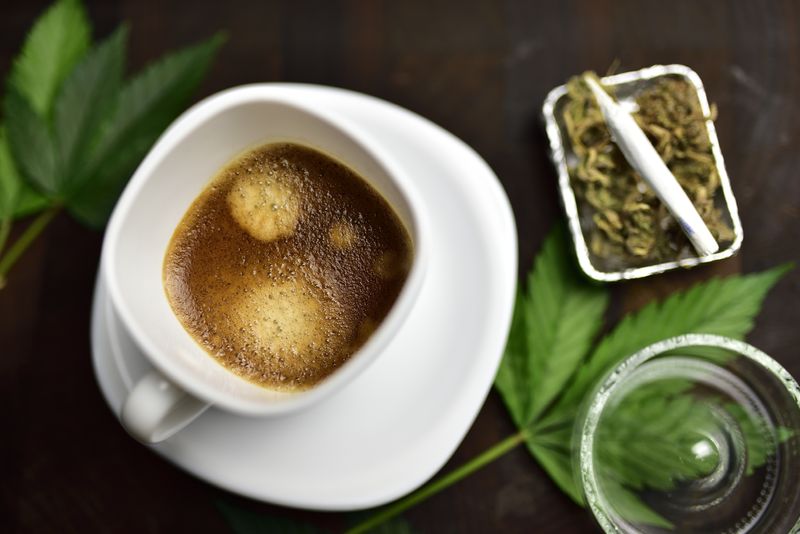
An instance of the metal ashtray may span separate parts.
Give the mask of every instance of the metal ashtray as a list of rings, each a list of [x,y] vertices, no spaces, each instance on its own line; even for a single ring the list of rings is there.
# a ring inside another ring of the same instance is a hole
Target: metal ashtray
[[[722,218],[730,227],[734,236],[733,240],[715,253],[700,257],[693,252],[672,260],[654,264],[632,267],[616,271],[605,270],[594,261],[583,233],[593,226],[590,209],[580,211],[570,179],[568,163],[578,158],[572,150],[563,120],[563,107],[566,101],[567,89],[564,84],[550,91],[543,105],[543,114],[550,143],[551,157],[558,173],[560,193],[574,243],[579,265],[586,275],[595,280],[606,282],[640,278],[679,268],[689,268],[697,265],[730,257],[736,253],[741,246],[743,235],[736,203],[725,167],[714,125],[711,119],[705,121],[714,161],[720,180],[720,185],[714,198],[714,204],[720,211]],[[704,116],[710,116],[710,110],[706,94],[699,76],[689,67],[682,65],[658,65],[602,78],[602,84],[613,89],[619,102],[632,101],[642,91],[653,85],[659,78],[666,77],[680,78],[694,86]]]

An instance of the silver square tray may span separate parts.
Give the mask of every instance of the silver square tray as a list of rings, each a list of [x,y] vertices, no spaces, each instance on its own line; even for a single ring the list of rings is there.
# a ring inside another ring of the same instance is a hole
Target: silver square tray
[[[543,114],[550,145],[551,157],[558,173],[560,195],[574,243],[578,262],[584,273],[594,280],[606,282],[640,278],[679,268],[687,268],[733,256],[741,247],[743,233],[736,203],[725,167],[714,125],[710,119],[705,122],[721,186],[716,193],[715,202],[734,233],[734,240],[726,247],[713,254],[700,257],[690,256],[667,262],[615,271],[602,271],[591,262],[591,256],[582,231],[582,223],[588,225],[590,221],[581,221],[574,191],[571,185],[568,169],[568,161],[576,157],[571,148],[563,121],[561,111],[567,91],[563,85],[552,89],[543,103]],[[655,79],[666,76],[683,78],[694,86],[704,115],[709,116],[710,110],[706,94],[699,76],[689,67],[682,65],[656,65],[651,67],[601,78],[603,85],[613,87],[617,98],[621,104],[632,101],[639,92],[650,85]]]

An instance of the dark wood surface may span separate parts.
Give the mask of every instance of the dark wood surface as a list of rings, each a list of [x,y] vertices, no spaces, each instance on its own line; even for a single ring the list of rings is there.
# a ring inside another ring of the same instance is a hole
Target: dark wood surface
[[[800,5],[789,1],[751,2],[678,1],[432,2],[197,0],[192,2],[96,0],[88,5],[98,35],[105,35],[124,19],[132,24],[130,63],[135,69],[165,51],[198,40],[223,27],[230,37],[198,97],[235,85],[257,81],[300,81],[345,87],[382,97],[430,118],[471,144],[495,169],[512,201],[519,232],[520,268],[527,270],[544,234],[560,215],[553,170],[547,158],[539,111],[547,90],[585,69],[603,71],[617,58],[624,70],[660,63],[684,63],[696,69],[719,108],[718,131],[742,215],[746,237],[741,255],[721,264],[615,287],[614,314],[714,274],[756,270],[800,257]],[[0,471],[2,475],[0,531],[34,532],[226,532],[228,527],[214,504],[220,500],[266,515],[298,519],[338,531],[346,523],[344,516],[285,509],[239,498],[195,479],[156,457],[125,434],[101,398],[91,368],[88,332],[91,297],[102,236],[61,215],[12,272],[9,286],[0,292]],[[519,448],[404,516],[418,532],[591,532],[595,528],[589,516],[560,493],[527,453]],[[800,270],[793,271],[769,297],[750,340],[800,376]],[[499,397],[492,392],[466,438],[445,468],[446,472],[514,431]],[[0,21],[0,72],[6,73],[29,25],[46,2],[18,0],[4,4]]]

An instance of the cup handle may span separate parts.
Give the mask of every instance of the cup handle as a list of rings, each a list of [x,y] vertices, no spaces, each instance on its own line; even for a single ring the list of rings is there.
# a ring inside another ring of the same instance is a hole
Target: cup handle
[[[160,372],[153,370],[139,380],[124,402],[121,413],[122,426],[134,437],[144,443],[154,444],[165,440],[182,429],[207,409],[211,405],[189,394],[164,377]]]

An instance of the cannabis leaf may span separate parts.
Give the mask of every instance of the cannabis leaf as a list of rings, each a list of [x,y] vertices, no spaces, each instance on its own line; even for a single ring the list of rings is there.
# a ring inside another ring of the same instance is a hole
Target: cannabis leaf
[[[88,152],[88,144],[100,123],[117,97],[120,89],[124,67],[128,28],[123,24],[112,35],[90,51],[71,73],[64,83],[55,101],[53,127],[55,143],[59,150],[58,159],[61,170],[61,178],[68,180],[73,179]],[[59,191],[68,195],[71,183],[59,184]]]
[[[59,0],[40,17],[27,37],[20,56],[14,61],[3,103],[4,124],[0,131],[0,254],[8,237],[11,219],[42,212],[0,259],[0,288],[5,283],[5,274],[60,209],[65,208],[81,221],[96,228],[103,226],[117,197],[135,168],[167,125],[181,112],[204,75],[223,40],[221,33],[207,41],[165,57],[129,81],[123,80],[128,30],[125,24],[99,44],[90,47],[91,29],[84,9],[78,0]]]
[[[12,218],[18,202],[21,190],[22,182],[13,160],[4,127],[0,126],[0,221]]]
[[[46,204],[46,198],[34,191],[22,178],[12,155],[5,127],[0,124],[0,226],[6,223],[10,226],[11,220],[41,210]],[[0,239],[0,252],[2,252],[3,239]]]
[[[761,273],[711,280],[696,285],[687,291],[674,294],[664,301],[651,303],[638,312],[626,316],[612,332],[604,338],[579,370],[574,379],[544,420],[543,424],[568,420],[577,412],[579,405],[594,384],[609,370],[626,357],[651,344],[670,337],[690,333],[714,334],[741,339],[751,330],[754,320],[768,291],[792,266],[783,265]]]
[[[567,248],[567,233],[559,226],[547,236],[528,279],[527,290],[519,290],[506,349],[495,383],[506,403],[516,424],[521,428],[526,428],[534,423],[545,408],[560,392],[586,355],[594,338],[602,324],[602,318],[608,302],[608,294],[604,288],[587,283],[576,269],[574,259],[564,252]],[[527,432],[526,443],[529,449],[560,487],[578,502],[583,501],[573,481],[569,447],[546,439],[537,432]]]
[[[495,380],[495,384],[501,394],[514,421],[519,426],[523,426],[529,423],[529,410],[531,395],[531,385],[528,381],[530,377],[528,370],[528,341],[526,323],[526,295],[518,288],[516,296],[510,328],[503,359],[501,361]]]
[[[560,227],[548,236],[529,276],[527,290],[518,292],[505,355],[499,368],[496,384],[518,425],[525,426],[531,424],[560,391],[585,356],[602,322],[602,317],[608,302],[608,296],[605,288],[584,283],[569,256],[563,254],[566,236]]]
[[[28,35],[20,55],[14,62],[10,76],[10,83],[30,104],[35,113],[43,117],[49,116],[54,96],[63,81],[90,47],[91,28],[84,7],[76,0],[61,0],[52,5],[37,21]]]
[[[44,194],[54,195],[57,191],[57,185],[59,181],[56,151],[55,146],[50,134],[50,128],[44,119],[40,117],[19,91],[11,87],[6,95],[4,109],[6,124],[6,129],[13,158],[18,168],[29,182]]]
[[[608,302],[607,290],[600,286],[595,286],[583,282],[572,258],[562,253],[566,240],[565,230],[560,226],[548,236],[528,278],[527,292],[520,291],[516,301],[514,318],[508,340],[508,355],[502,360],[496,383],[507,402],[516,423],[522,426],[532,423],[561,390],[585,356],[602,323],[602,318]]]
[[[559,227],[548,236],[528,278],[527,288],[518,295],[506,350],[495,382],[531,453],[559,487],[579,504],[583,504],[583,495],[574,478],[572,436],[580,405],[604,374],[624,358],[657,341],[677,335],[698,332],[741,338],[748,332],[766,294],[787,269],[786,265],[763,273],[711,280],[675,294],[662,303],[653,303],[627,317],[590,352],[591,343],[601,324],[608,298],[605,290],[580,277],[575,268],[564,230]],[[599,440],[599,455],[610,471],[608,478],[621,487],[610,490],[619,496],[629,517],[647,518],[651,524],[664,526],[670,523],[640,501],[630,490],[669,490],[678,482],[702,476],[712,463],[713,458],[691,456],[690,450],[712,417],[687,391],[690,384],[683,380],[638,392],[609,415],[603,430],[608,433]],[[761,464],[768,453],[756,442],[747,444]],[[750,440],[759,437],[750,432]]]

